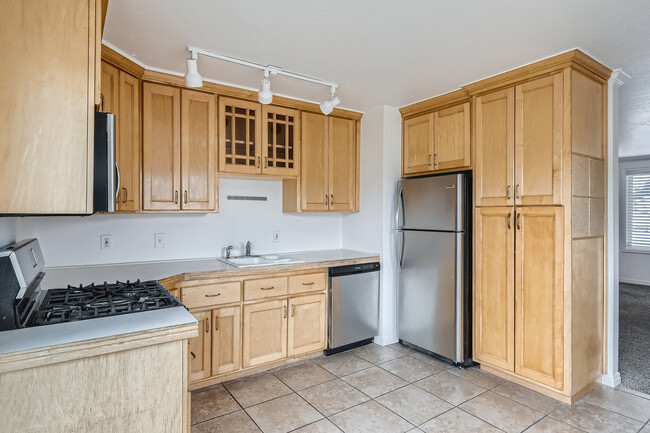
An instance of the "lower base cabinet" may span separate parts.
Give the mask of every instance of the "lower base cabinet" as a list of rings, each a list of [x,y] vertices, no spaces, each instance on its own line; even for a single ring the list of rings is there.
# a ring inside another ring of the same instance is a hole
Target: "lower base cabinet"
[[[281,359],[287,356],[287,300],[275,300],[252,304],[244,306],[243,331],[243,368],[250,367]]]
[[[327,303],[325,294],[319,294],[315,295],[288,299],[288,304],[290,312],[288,327],[288,355],[293,356],[311,352],[325,347],[326,326],[327,320],[326,311]]]
[[[241,320],[240,307],[234,307],[216,309],[212,311],[212,320],[214,328],[212,332],[212,375],[217,375],[239,370],[241,367],[240,351],[241,343]]]
[[[204,312],[192,313],[198,322],[199,336],[189,339],[190,375],[190,382],[203,379],[211,376],[211,336],[210,331],[211,311]]]

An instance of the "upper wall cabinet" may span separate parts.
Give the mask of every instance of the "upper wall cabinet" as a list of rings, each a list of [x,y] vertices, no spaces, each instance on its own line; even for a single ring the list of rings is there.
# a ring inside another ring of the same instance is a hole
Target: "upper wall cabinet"
[[[27,1],[3,2],[0,32],[0,51],[4,59],[0,64],[0,72],[3,82],[0,92],[0,148],[3,154],[0,163],[0,214],[90,214],[93,208],[93,137],[95,104],[99,104],[99,56],[101,15],[100,0],[58,0],[49,2]]]
[[[300,149],[299,142],[299,111],[270,105],[261,106],[261,104],[229,98],[221,97],[219,101],[219,164],[220,172],[225,173],[248,175],[256,175],[260,174],[283,177],[293,177],[299,174]]]
[[[470,106],[469,101],[443,109],[405,119],[403,123],[402,172],[403,176],[428,174],[433,172],[466,169],[471,167]]]
[[[507,89],[480,96],[475,99],[476,163],[476,206],[537,205],[562,204],[561,190],[562,162],[562,94],[563,88],[562,73],[541,78]]]
[[[303,111],[301,119],[302,143],[300,180],[287,179],[283,180],[283,211],[288,212],[358,212],[359,153],[358,121],[313,113]]]
[[[215,96],[206,93],[150,83],[143,83],[143,211],[217,211],[217,178],[216,169],[215,128]]]

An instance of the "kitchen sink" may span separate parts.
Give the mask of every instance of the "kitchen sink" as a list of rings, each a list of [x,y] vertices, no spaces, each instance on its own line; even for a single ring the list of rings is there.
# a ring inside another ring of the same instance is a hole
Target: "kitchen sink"
[[[304,263],[305,261],[288,256],[272,255],[264,255],[260,256],[243,256],[227,258],[220,258],[219,260],[227,264],[240,268],[251,267],[270,266],[284,264]]]

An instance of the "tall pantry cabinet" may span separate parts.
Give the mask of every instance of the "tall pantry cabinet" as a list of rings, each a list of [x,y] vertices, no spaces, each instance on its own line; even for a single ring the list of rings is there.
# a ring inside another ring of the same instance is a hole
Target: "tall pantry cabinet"
[[[602,372],[604,269],[604,231],[606,82],[610,71],[578,50],[539,63],[539,67],[512,71],[465,87],[472,96],[474,114],[475,174],[474,178],[475,210],[474,248],[474,358],[482,368],[567,402],[575,401],[596,385]]]

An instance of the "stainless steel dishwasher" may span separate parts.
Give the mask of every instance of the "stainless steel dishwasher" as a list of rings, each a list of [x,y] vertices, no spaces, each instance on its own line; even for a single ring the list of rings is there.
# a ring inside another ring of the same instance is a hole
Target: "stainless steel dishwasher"
[[[328,292],[329,300],[328,349],[324,352],[328,355],[336,353],[371,342],[378,332],[379,310],[379,274],[380,266],[379,262],[329,268],[329,288]]]

